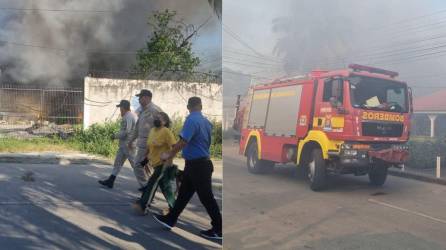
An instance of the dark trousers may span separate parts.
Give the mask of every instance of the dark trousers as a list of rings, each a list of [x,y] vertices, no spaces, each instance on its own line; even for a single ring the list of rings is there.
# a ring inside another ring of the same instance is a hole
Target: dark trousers
[[[176,166],[170,166],[160,165],[156,166],[154,172],[148,181],[140,200],[141,205],[144,209],[147,205],[147,203],[151,203],[155,195],[155,193],[158,187],[159,186],[170,208],[172,208],[175,201],[174,193],[172,189],[171,182],[175,178]]]
[[[222,232],[222,217],[219,208],[212,191],[212,179],[213,165],[211,160],[207,159],[199,159],[197,160],[186,161],[185,167],[183,175],[183,180],[180,186],[177,198],[173,207],[169,214],[167,215],[168,219],[175,223],[183,210],[195,192],[196,192],[201,202],[206,209],[209,216],[210,216],[213,229],[217,232]]]

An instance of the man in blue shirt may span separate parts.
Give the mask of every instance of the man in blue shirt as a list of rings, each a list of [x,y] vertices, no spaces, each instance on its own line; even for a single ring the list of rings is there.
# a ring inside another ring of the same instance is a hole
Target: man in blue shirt
[[[186,120],[180,133],[180,140],[173,147],[172,151],[165,153],[160,157],[164,160],[171,159],[182,149],[183,156],[185,159],[185,167],[183,175],[183,180],[179,189],[178,196],[173,207],[167,215],[154,215],[155,220],[170,229],[175,225],[179,216],[195,192],[197,192],[199,198],[206,209],[211,219],[212,228],[208,230],[200,232],[203,237],[214,239],[222,239],[222,217],[219,208],[212,191],[212,180],[213,164],[209,157],[210,155],[209,149],[211,144],[211,138],[212,124],[201,114],[202,106],[201,100],[198,96],[189,98],[187,107],[190,113]]]

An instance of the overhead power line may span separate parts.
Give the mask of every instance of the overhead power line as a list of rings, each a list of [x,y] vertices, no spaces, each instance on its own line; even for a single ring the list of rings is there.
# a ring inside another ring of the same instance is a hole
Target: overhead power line
[[[252,47],[242,39],[234,32],[227,26],[223,23],[222,24],[223,31],[224,31],[232,37],[242,45],[247,48],[251,51],[256,55],[262,57],[266,57],[260,53],[255,49]]]
[[[406,25],[411,22],[416,21],[420,21],[418,20],[423,19],[439,14],[446,13],[446,9],[442,9],[430,13],[419,15],[421,16],[417,16],[409,18],[405,18],[394,22],[388,23],[385,25],[380,26],[378,27],[366,29],[366,30],[371,31],[376,31],[385,29],[389,29],[396,26],[396,27],[400,26],[401,28],[400,24],[404,24]]]

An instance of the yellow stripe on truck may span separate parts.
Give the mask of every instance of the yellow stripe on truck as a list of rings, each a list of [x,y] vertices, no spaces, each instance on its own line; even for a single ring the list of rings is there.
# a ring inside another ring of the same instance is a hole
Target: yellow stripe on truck
[[[286,97],[296,96],[296,91],[281,91],[279,92],[275,92],[271,93],[271,98]],[[253,99],[256,100],[268,99],[270,95],[269,91],[268,93],[255,93]]]
[[[253,137],[257,139],[258,151],[258,159],[261,159],[261,155],[262,147],[260,137],[260,133],[256,130],[252,130],[248,135],[247,139],[245,143],[244,150],[244,154],[246,154],[247,147],[250,140]]]
[[[322,131],[311,130],[308,134],[306,138],[300,141],[299,141],[298,145],[297,164],[301,163],[300,162],[301,154],[305,144],[311,141],[318,143],[321,148],[323,156],[324,159],[328,159],[328,151],[330,150],[334,150],[338,152],[339,152],[340,148],[340,146],[343,142],[344,141],[330,140],[329,140],[326,134]]]
[[[269,97],[269,93],[256,93],[258,94],[254,94],[253,99],[255,100],[268,99]]]
[[[331,120],[331,127],[334,128],[344,128],[344,117],[332,117]],[[315,117],[313,120],[313,127],[319,127],[323,127],[325,123],[326,118],[324,117]],[[318,125],[318,119],[321,119],[321,125],[319,126]]]

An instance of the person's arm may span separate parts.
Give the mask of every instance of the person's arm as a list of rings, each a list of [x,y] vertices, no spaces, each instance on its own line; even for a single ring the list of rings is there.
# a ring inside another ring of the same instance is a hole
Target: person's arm
[[[145,152],[146,157],[147,159],[150,152],[149,139],[153,137],[151,135],[152,131],[152,129],[149,133],[147,140],[147,144],[145,145],[147,145],[146,154]],[[151,143],[153,143],[152,141]]]
[[[176,141],[175,137],[170,129],[167,128],[163,130],[163,143],[165,144],[172,150],[173,145],[177,144],[176,143]],[[171,157],[170,154],[171,152],[169,151],[165,151],[167,152],[166,157],[169,157],[165,160],[161,158],[166,166],[170,166],[173,165],[173,158],[176,154]],[[172,153],[174,153],[173,151]]]
[[[128,140],[129,144],[129,146],[131,146],[138,136],[139,124],[138,126],[139,122],[139,117],[138,119],[133,130],[131,130],[131,131],[128,136],[129,136]]]
[[[194,135],[196,131],[196,129],[195,125],[191,119],[186,119],[186,120],[180,133],[180,138],[177,143],[173,145],[171,150],[162,155],[161,159],[164,160],[175,157],[175,156],[179,151],[183,149],[192,138]]]
[[[125,135],[126,121],[124,118],[124,117],[121,118],[120,127],[120,131],[119,129],[118,133],[112,135],[112,139],[120,139]]]
[[[163,153],[161,156],[161,159],[164,160],[170,160],[174,158],[176,154],[180,151],[187,145],[187,141],[186,141],[182,138],[180,138],[177,143],[173,145],[171,150]]]
[[[115,135],[115,138],[118,139],[125,139],[129,137],[132,132],[132,118],[128,116],[126,116],[122,118],[121,127],[119,133]]]
[[[150,151],[149,146],[148,139],[147,141],[147,148],[144,155],[145,155],[145,158],[140,162],[141,166],[143,166],[147,165],[149,161],[148,159]]]

